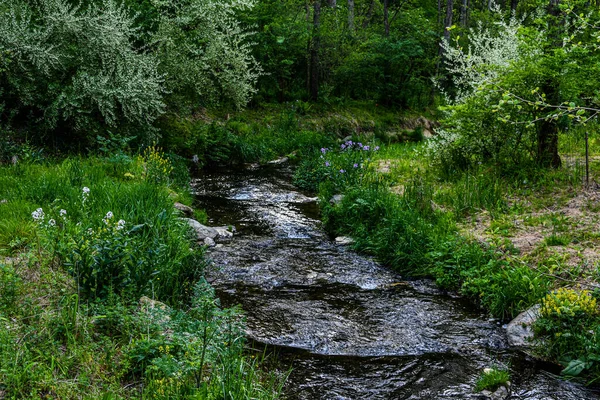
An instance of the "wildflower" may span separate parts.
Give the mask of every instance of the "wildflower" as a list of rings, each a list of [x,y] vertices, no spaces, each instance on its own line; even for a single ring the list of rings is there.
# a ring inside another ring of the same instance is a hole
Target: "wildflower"
[[[353,166],[354,168],[358,168],[358,164],[356,162]]]
[[[198,155],[195,154],[194,156],[193,154],[192,161],[193,162],[196,164],[200,163],[199,162],[199,158]]]
[[[359,142],[358,145],[359,148],[363,148],[363,144]]]
[[[330,167],[330,165],[331,165],[329,161],[326,161],[325,164],[326,167]]]
[[[122,230],[125,226],[126,222],[122,219],[118,221],[116,229],[118,230]]]
[[[365,151],[369,151],[370,150],[370,146],[366,145],[363,147],[364,152]]]
[[[322,154],[326,154],[328,150],[327,148],[321,148],[321,150]]]
[[[48,225],[53,227],[54,226],[56,225],[56,221],[54,219],[50,219],[48,222]]]
[[[45,215],[42,208],[39,208],[33,212],[32,213],[32,217],[36,222],[40,222],[43,221]]]
[[[110,220],[111,219],[115,216],[113,214],[110,210],[103,219],[103,222],[108,225]]]
[[[374,151],[378,151],[380,148],[381,147],[377,146],[374,148]]]
[[[341,146],[341,150],[344,150],[346,148],[346,144],[342,144]]]
[[[340,172],[342,174],[346,172],[344,169],[341,169]]]
[[[59,212],[59,214],[62,218],[63,217],[67,215],[67,211],[63,209],[62,208]]]
[[[91,190],[87,187],[83,187],[82,192],[82,202],[85,203],[88,198],[90,191]]]

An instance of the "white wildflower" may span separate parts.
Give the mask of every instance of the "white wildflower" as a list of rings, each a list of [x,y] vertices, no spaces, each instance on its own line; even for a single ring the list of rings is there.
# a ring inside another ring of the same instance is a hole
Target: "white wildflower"
[[[56,225],[56,221],[54,219],[50,219],[48,222],[48,225],[54,227]]]
[[[32,213],[32,217],[36,222],[40,222],[44,220],[45,215],[43,209],[41,208],[39,208],[33,212]]]
[[[108,225],[110,221],[114,216],[112,212],[110,210],[103,219],[103,222]]]
[[[82,192],[82,200],[85,204],[85,202],[88,198],[90,191],[91,190],[87,187],[83,187]]]
[[[118,221],[116,229],[118,230],[122,230],[125,226],[126,222],[122,219]]]
[[[62,208],[59,212],[59,214],[61,217],[65,217],[67,215],[67,211],[63,209]]]

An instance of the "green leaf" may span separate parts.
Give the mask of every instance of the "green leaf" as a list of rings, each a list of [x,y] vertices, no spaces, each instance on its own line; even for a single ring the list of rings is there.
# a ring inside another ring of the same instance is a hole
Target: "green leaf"
[[[584,360],[578,359],[574,359],[576,360],[571,360],[565,369],[561,371],[562,376],[563,375],[572,376],[577,376],[581,374],[584,370],[588,368],[591,364],[587,362]]]

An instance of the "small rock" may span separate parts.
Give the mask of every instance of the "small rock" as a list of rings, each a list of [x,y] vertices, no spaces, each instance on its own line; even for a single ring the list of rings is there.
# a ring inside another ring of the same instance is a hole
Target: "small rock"
[[[235,227],[230,227],[224,226],[222,227],[216,227],[212,228],[215,229],[219,237],[225,238],[229,238],[233,237],[235,231]]]
[[[330,203],[333,205],[339,205],[343,200],[345,195],[337,194],[330,199]]]
[[[174,208],[182,212],[185,216],[189,217],[193,217],[194,213],[194,210],[190,207],[185,205],[178,202],[175,202],[174,204]]]
[[[198,241],[204,241],[204,239],[208,237],[212,239],[216,238],[219,234],[215,228],[209,227],[202,224],[195,220],[188,218],[181,218],[181,220],[187,222],[189,226],[193,228],[196,233]]]
[[[487,390],[482,391],[481,393],[486,399],[491,400],[504,400],[509,399],[511,395],[509,390],[510,384],[511,383],[507,382],[507,386],[501,386],[494,392]]]
[[[353,239],[349,237],[336,237],[335,240],[336,244],[341,245],[350,245],[354,243],[354,239]]]
[[[215,241],[211,238],[210,237],[206,237],[204,240],[204,244],[209,247],[213,247],[217,245],[216,244]]]
[[[511,346],[528,348],[532,346],[531,339],[533,338],[534,334],[531,327],[534,322],[539,318],[540,313],[539,313],[541,306],[537,304],[527,310],[521,313],[507,325],[506,332],[508,341]]]
[[[277,165],[283,164],[288,162],[289,160],[289,158],[287,157],[282,157],[268,162],[268,164]]]
[[[424,139],[430,139],[434,137],[434,134],[428,129],[423,129],[422,134]]]

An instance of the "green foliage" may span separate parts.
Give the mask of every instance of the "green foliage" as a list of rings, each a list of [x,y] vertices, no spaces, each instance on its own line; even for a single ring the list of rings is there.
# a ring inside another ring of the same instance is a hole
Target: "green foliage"
[[[252,55],[249,38],[252,34],[238,22],[237,14],[249,10],[255,5],[255,0],[218,1],[214,0],[184,0],[176,3],[162,2],[151,3],[155,8],[149,15],[158,14],[157,29],[151,43],[155,46],[160,68],[166,79],[166,88],[169,92],[168,101],[173,111],[195,109],[200,105],[204,106],[225,103],[240,108],[246,105],[255,91],[254,85],[257,79],[262,73],[262,69]]]
[[[302,161],[294,176],[294,183],[303,189],[316,192],[320,182],[327,180],[331,183],[334,190],[340,191],[349,186],[355,184],[363,178],[370,168],[369,163],[373,154],[379,150],[379,146],[372,144],[365,144],[349,140],[342,144],[339,150],[321,147],[319,156],[310,155]]]
[[[201,276],[205,262],[202,249],[194,244],[187,225],[181,222],[173,208],[173,181],[166,156],[151,147],[141,158],[118,158],[118,162],[111,157],[82,159],[70,158],[56,164],[19,163],[0,168],[0,196],[7,202],[0,204],[0,247],[19,253],[0,266],[0,393],[9,398],[37,398],[49,395],[59,398],[124,398],[165,399],[177,397],[203,398],[272,399],[280,397],[282,377],[261,372],[258,361],[246,354],[239,311],[221,309],[212,289]],[[19,224],[27,231],[17,248],[4,228]]]
[[[122,125],[147,132],[153,121],[165,110],[162,98],[164,91],[162,81],[155,58],[151,55],[134,49],[131,40],[136,34],[133,21],[124,9],[111,0],[85,6],[73,6],[65,0],[45,0],[40,2],[4,1],[0,3],[0,52],[9,56],[0,60],[4,106],[12,116],[8,122],[44,131],[60,129],[75,133],[81,138],[101,132],[101,128]]]
[[[489,390],[493,392],[503,385],[507,383],[510,378],[509,371],[505,369],[491,368],[490,370],[485,370],[477,381],[475,391],[480,392],[484,390]]]
[[[201,121],[195,121],[176,119],[164,121],[163,129],[166,133],[161,144],[170,149],[197,161],[198,167],[263,161],[269,161],[281,155],[290,155],[295,152],[303,154],[311,154],[316,150],[322,147],[331,145],[332,139],[330,135],[311,130],[299,129],[295,113],[289,112],[284,112],[277,115],[273,120],[248,123],[241,120],[231,119],[225,124],[215,122],[208,124]]]
[[[600,343],[597,337],[600,320],[598,314],[597,301],[590,291],[561,288],[548,294],[543,298],[540,311],[540,316],[533,327],[537,338],[541,339],[543,344],[539,349],[544,355],[560,361],[564,368],[562,374],[569,376],[579,376],[585,372],[593,381],[597,380],[600,373]]]

